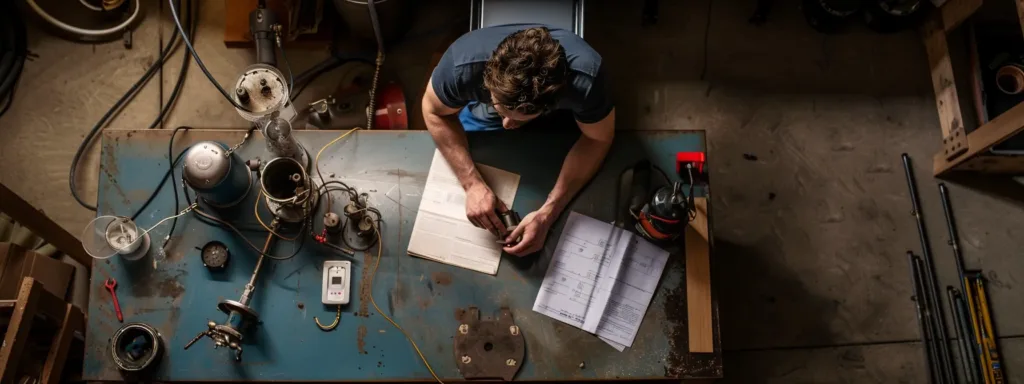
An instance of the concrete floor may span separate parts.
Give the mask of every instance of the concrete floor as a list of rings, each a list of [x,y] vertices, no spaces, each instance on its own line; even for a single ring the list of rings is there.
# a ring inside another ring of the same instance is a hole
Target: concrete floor
[[[794,0],[778,1],[765,26],[748,25],[754,2],[713,2],[704,58],[708,0],[661,3],[659,24],[641,28],[641,3],[592,0],[587,2],[587,39],[603,56],[612,77],[618,111],[618,129],[707,129],[712,175],[717,289],[720,303],[726,382],[855,382],[914,383],[927,381],[914,313],[904,252],[919,248],[898,155],[906,151],[916,160],[923,203],[942,285],[957,284],[929,160],[941,141],[923,47],[915,31],[881,36],[860,28],[833,37],[817,34],[806,25]],[[68,43],[31,28],[29,48],[40,57],[27,64],[13,109],[0,122],[0,180],[76,234],[94,215],[76,205],[67,192],[67,169],[77,145],[88,129],[154,59],[159,42],[170,37],[171,27],[154,10],[136,33],[136,48],[126,51],[119,43],[88,45]],[[953,184],[951,192],[959,221],[967,267],[985,271],[1009,381],[1024,379],[1024,322],[1020,322],[1018,275],[1024,279],[1024,261],[1015,254],[1024,244],[1020,205]],[[387,71],[402,82],[415,117],[433,53],[444,48],[445,26],[465,26],[469,2],[450,0],[423,6],[408,40],[389,51]],[[242,127],[246,125],[196,69],[191,71],[183,96],[164,126]],[[205,1],[196,49],[221,83],[231,80],[251,59],[251,51],[223,48],[223,1]],[[119,115],[109,128],[145,128],[155,115],[161,99],[155,80]],[[80,186],[87,201],[95,201],[97,146],[81,165]],[[326,50],[291,52],[292,64],[298,72],[327,55]],[[325,94],[336,82],[329,75],[305,92],[298,105]],[[180,50],[165,68],[163,79],[165,94],[174,84]],[[143,1],[156,10],[156,0]]]

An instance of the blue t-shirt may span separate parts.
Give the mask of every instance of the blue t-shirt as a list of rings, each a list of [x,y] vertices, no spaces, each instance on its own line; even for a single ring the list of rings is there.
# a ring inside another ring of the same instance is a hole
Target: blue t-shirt
[[[613,108],[613,104],[608,96],[606,81],[601,66],[601,56],[581,38],[569,31],[539,24],[515,24],[478,29],[463,35],[448,48],[433,71],[431,78],[433,89],[442,103],[451,108],[461,108],[473,102],[489,105],[493,102],[483,83],[485,66],[492,53],[505,38],[514,32],[534,27],[547,27],[552,35],[561,45],[565,51],[569,70],[566,83],[557,97],[555,109],[572,111],[576,120],[582,123],[595,123],[607,117]]]

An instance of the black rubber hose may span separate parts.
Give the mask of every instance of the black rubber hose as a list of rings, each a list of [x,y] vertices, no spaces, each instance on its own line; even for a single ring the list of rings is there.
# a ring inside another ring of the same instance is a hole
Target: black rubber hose
[[[252,112],[251,110],[241,105],[231,96],[225,90],[216,80],[206,67],[196,52],[190,40],[186,35],[185,27],[183,27],[177,11],[174,9],[173,4],[174,0],[168,0],[171,5],[171,15],[176,27],[184,42],[188,51],[194,59],[197,65],[211,83],[233,107],[246,112]]]
[[[167,101],[161,109],[158,115],[148,128],[155,128],[160,125],[168,112],[175,104],[186,79],[187,72],[191,59],[187,52],[183,54],[182,63],[178,73],[176,83]],[[199,22],[199,12],[201,1],[196,1],[190,0],[188,4],[190,9],[190,21],[191,23],[189,35],[194,42],[196,36],[196,32]]]
[[[82,156],[100,130],[108,123],[114,113],[119,110],[136,95],[141,88],[149,81],[166,60],[177,43],[177,34],[173,34],[167,45],[162,49],[160,54],[157,59],[126,93],[110,108],[92,128],[80,144],[73,158],[69,171],[69,186],[72,196],[80,205],[89,210],[96,211],[96,206],[85,202],[78,193],[76,184],[77,168]],[[177,5],[180,9],[181,2],[179,0]],[[187,22],[191,23],[191,19]]]

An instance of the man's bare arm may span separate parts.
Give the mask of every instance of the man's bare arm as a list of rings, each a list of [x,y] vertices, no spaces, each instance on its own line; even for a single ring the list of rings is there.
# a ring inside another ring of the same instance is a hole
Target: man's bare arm
[[[434,92],[431,79],[427,84],[422,103],[422,110],[426,126],[436,145],[452,169],[467,194],[467,217],[476,225],[495,233],[504,233],[504,228],[494,211],[495,209],[506,210],[502,202],[496,199],[477,169],[470,155],[465,131],[458,119],[457,114],[460,109],[449,107],[443,104]]]
[[[593,176],[600,167],[611,146],[614,137],[615,113],[614,108],[608,116],[598,122],[591,124],[577,123],[583,133],[568,153],[564,161],[558,178],[544,205],[554,208],[553,212],[557,215],[563,210],[568,203]]]
[[[522,240],[517,244],[506,247],[506,251],[513,255],[524,256],[542,249],[548,229],[565,208],[569,202],[594,175],[600,167],[611,146],[614,136],[615,113],[614,108],[609,115],[597,123],[587,124],[576,122],[583,133],[566,156],[556,183],[542,207],[526,216],[514,232],[506,237],[505,241],[511,243],[521,236]]]
[[[457,115],[460,109],[448,107],[442,103],[433,90],[432,81],[428,81],[422,102],[422,108],[426,126],[436,145],[451,167],[465,190],[474,184],[483,182],[482,178],[470,156],[465,131],[458,120]]]

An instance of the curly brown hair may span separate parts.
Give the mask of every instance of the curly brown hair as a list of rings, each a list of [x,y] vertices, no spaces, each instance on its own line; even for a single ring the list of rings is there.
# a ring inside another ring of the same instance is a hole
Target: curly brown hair
[[[499,44],[486,64],[484,75],[484,87],[491,93],[494,103],[523,114],[533,114],[541,112],[554,106],[557,94],[563,86],[566,80],[567,61],[564,49],[557,40],[552,37],[549,30],[543,27],[535,27],[516,32],[508,36]]]

